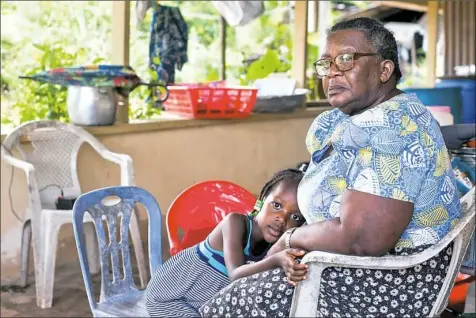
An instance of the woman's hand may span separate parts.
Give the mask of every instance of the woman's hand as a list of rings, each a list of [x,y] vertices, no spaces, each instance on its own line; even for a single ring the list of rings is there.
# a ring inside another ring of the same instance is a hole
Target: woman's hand
[[[285,250],[278,253],[273,254],[272,258],[275,258],[276,262],[284,269],[289,284],[296,286],[299,281],[305,280],[308,268],[308,264],[301,264],[297,262],[297,258],[303,257],[306,253],[305,251],[299,249],[291,248]]]

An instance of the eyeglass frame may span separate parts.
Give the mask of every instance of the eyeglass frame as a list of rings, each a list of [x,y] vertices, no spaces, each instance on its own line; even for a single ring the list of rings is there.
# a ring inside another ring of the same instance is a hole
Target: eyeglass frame
[[[354,66],[354,64],[355,60],[361,57],[368,56],[374,56],[381,55],[378,53],[363,53],[353,52],[349,52],[347,53],[343,53],[338,55],[332,59],[320,59],[313,63],[313,65],[314,71],[317,77],[321,79],[329,75],[330,69],[331,64],[334,64],[339,71],[344,72],[351,70]],[[352,65],[349,69],[343,70],[341,70],[335,61],[337,58],[346,54],[348,55],[352,55]],[[323,75],[319,75],[316,68],[317,63],[321,61],[330,61],[329,70],[328,68],[327,74]]]

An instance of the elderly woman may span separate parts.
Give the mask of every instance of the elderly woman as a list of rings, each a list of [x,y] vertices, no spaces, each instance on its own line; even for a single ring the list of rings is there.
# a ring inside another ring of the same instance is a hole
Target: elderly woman
[[[311,126],[306,139],[306,144],[311,156],[310,164],[298,190],[298,204],[308,224],[287,231],[269,251],[268,255],[290,248],[363,256],[379,256],[389,253],[403,255],[417,253],[434,244],[447,234],[460,216],[460,208],[454,178],[438,123],[415,96],[405,94],[396,87],[401,76],[395,38],[380,22],[367,18],[360,18],[336,24],[330,29],[322,56],[314,65],[317,76],[323,79],[323,84],[329,103],[336,108],[318,116]],[[428,313],[442,283],[442,277],[450,261],[451,251],[450,246],[424,266],[383,275],[381,271],[370,270],[331,268],[323,272],[323,284],[329,286],[320,297],[317,311],[324,316],[405,316],[414,317],[421,312]],[[294,287],[293,283],[305,278],[305,264],[301,271],[285,273],[280,269],[264,272],[233,282],[202,307],[202,316],[256,316],[279,317],[288,316]],[[389,290],[390,283],[401,284],[401,288]]]

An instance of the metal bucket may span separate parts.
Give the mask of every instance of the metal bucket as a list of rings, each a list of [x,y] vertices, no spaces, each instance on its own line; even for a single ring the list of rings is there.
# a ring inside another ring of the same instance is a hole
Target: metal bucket
[[[115,121],[118,102],[118,96],[115,88],[111,87],[99,87],[77,86],[70,86],[68,89],[67,103],[70,120],[73,124],[88,126],[96,126],[113,125]]]

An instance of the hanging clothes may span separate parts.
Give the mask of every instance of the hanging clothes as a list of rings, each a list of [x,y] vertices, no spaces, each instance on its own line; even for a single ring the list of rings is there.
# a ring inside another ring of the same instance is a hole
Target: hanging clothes
[[[170,84],[175,83],[175,69],[181,70],[183,66],[188,60],[187,53],[188,31],[188,27],[179,9],[180,8],[167,6],[159,5],[154,1],[152,1],[152,6],[154,10],[151,23],[151,29],[149,51],[150,67],[158,74],[158,80]]]
[[[227,22],[231,26],[242,26],[247,24],[260,16],[264,13],[264,8],[263,1],[255,1],[212,1],[214,6],[220,14]]]

